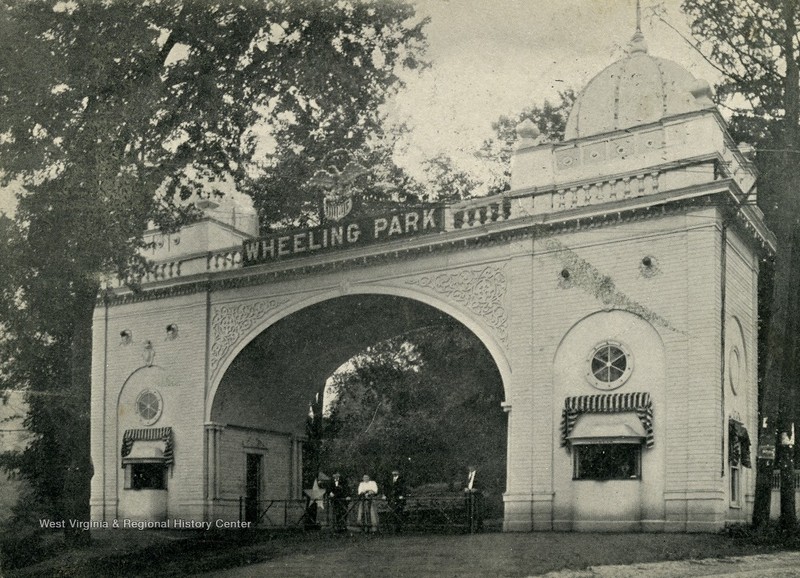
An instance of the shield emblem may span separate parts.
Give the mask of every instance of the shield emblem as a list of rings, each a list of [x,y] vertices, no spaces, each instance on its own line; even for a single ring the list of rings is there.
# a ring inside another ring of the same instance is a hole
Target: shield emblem
[[[323,200],[323,208],[326,219],[334,221],[340,220],[350,213],[353,207],[353,200],[352,196],[334,197],[330,197],[326,196]]]

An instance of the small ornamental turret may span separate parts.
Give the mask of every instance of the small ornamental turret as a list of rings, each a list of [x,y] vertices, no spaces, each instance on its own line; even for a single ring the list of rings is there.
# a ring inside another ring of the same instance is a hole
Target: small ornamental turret
[[[529,118],[521,122],[516,127],[516,132],[518,140],[518,147],[534,146],[541,143],[541,135],[539,130],[535,123]]]

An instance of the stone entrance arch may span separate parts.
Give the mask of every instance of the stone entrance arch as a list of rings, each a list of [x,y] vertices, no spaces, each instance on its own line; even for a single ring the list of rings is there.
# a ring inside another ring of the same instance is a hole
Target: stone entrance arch
[[[505,392],[510,381],[511,368],[505,345],[474,315],[456,305],[417,290],[400,287],[372,285],[368,287],[349,288],[345,290],[324,291],[294,300],[288,296],[262,298],[238,303],[225,303],[211,307],[211,341],[209,366],[211,370],[206,405],[206,420],[212,420],[211,412],[218,387],[229,366],[241,351],[259,335],[270,327],[302,310],[318,304],[349,296],[383,296],[400,298],[419,303],[462,324],[480,340],[490,353],[501,376]]]
[[[301,447],[305,439],[309,403],[317,392],[321,392],[328,377],[347,360],[372,345],[426,326],[465,327],[452,316],[421,301],[386,293],[353,293],[346,295],[319,295],[302,301],[300,306],[285,309],[255,327],[235,350],[210,393],[206,426],[210,451],[207,475],[210,481],[209,508],[215,517],[232,518],[238,513],[237,499],[247,492],[272,500],[297,499],[302,497]],[[494,373],[502,380],[501,374],[483,341],[475,336],[487,352],[486,358]],[[257,475],[255,486],[241,476]],[[249,462],[259,462],[259,469],[248,468]],[[486,369],[464,367],[465,371]],[[499,399],[503,399],[503,391],[497,391]]]

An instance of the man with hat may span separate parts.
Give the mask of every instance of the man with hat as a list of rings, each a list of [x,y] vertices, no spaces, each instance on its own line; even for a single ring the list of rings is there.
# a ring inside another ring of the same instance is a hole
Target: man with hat
[[[405,481],[398,469],[394,469],[391,474],[391,478],[388,485],[387,500],[391,511],[393,524],[395,532],[401,532],[405,518],[406,492]]]
[[[349,498],[347,486],[340,473],[336,472],[332,477],[327,496],[332,507],[331,511],[333,516],[333,527],[336,532],[345,532],[347,529],[347,501]]]

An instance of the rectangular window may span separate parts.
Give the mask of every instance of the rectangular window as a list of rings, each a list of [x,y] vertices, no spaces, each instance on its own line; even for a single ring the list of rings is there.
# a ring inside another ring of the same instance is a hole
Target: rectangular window
[[[740,480],[741,472],[739,464],[731,464],[730,469],[730,498],[731,506],[737,507],[740,506]]]
[[[167,466],[163,463],[131,463],[126,466],[126,483],[126,488],[138,490],[145,489],[153,489],[162,490],[167,489],[166,482],[166,478]]]
[[[624,444],[574,444],[574,465],[573,480],[618,480],[641,479],[641,444],[622,443]]]

